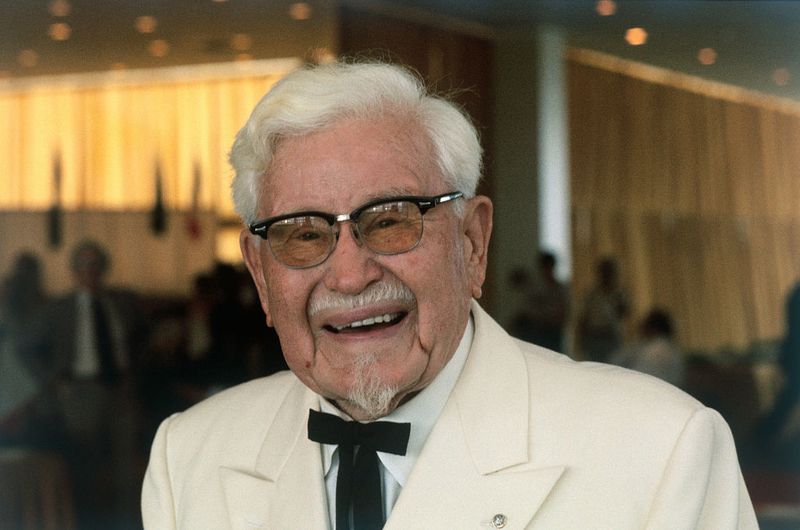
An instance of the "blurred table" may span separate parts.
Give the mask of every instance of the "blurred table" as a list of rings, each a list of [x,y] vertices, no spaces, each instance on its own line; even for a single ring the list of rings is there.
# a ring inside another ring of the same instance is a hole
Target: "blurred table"
[[[75,516],[66,464],[62,458],[55,454],[20,448],[0,448],[0,530],[75,530]]]

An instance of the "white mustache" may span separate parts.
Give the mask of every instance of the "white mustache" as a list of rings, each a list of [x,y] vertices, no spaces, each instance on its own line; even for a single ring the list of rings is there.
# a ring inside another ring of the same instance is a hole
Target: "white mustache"
[[[317,296],[310,301],[308,311],[309,316],[313,316],[318,313],[325,310],[336,310],[351,309],[387,301],[394,302],[411,303],[415,302],[415,295],[404,283],[398,281],[394,282],[383,282],[371,284],[360,293],[356,295],[350,295],[333,292]]]

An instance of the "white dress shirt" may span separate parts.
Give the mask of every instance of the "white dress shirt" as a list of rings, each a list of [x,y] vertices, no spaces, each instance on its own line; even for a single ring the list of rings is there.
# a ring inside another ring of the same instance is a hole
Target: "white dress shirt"
[[[389,516],[421,452],[424,445],[460,376],[472,343],[474,328],[471,316],[463,336],[455,353],[436,378],[416,396],[384,417],[380,421],[406,422],[411,424],[410,437],[405,456],[377,452],[380,463],[380,468],[385,519]],[[336,485],[338,470],[338,446],[321,444],[330,527],[335,529],[336,513]],[[320,396],[320,411],[334,414],[346,420],[353,420],[347,414],[338,409],[325,399]]]
[[[76,295],[77,313],[76,342],[75,355],[72,368],[72,375],[81,379],[90,379],[98,376],[100,372],[100,363],[95,340],[96,333],[92,311],[92,304],[91,295],[86,291],[81,291]]]
[[[77,311],[75,356],[71,367],[73,376],[79,379],[94,379],[100,375],[101,367],[97,344],[92,294],[85,290],[80,290],[76,296]],[[113,344],[113,355],[116,366],[120,369],[127,369],[127,354],[125,347],[121,322],[114,305],[100,296],[96,295],[95,303],[100,303],[108,321],[110,334]]]

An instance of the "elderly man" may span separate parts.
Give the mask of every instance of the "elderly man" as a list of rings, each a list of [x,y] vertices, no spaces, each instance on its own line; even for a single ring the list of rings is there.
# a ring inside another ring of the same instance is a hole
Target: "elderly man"
[[[299,70],[280,81],[259,103],[233,145],[234,200],[249,229],[241,234],[241,249],[259,292],[268,325],[276,327],[290,372],[240,385],[164,421],[155,439],[143,492],[143,515],[146,529],[294,528],[342,530],[436,528],[748,529],[758,527],[740,472],[730,432],[720,416],[674,388],[643,375],[604,365],[576,363],[564,356],[512,339],[473,301],[480,296],[486,268],[492,206],[488,198],[474,195],[480,172],[480,149],[475,130],[454,105],[426,94],[419,81],[402,68],[380,64],[340,64]]]

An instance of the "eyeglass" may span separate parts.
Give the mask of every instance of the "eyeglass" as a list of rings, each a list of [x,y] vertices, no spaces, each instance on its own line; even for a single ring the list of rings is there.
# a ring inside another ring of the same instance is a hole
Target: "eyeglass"
[[[457,191],[433,197],[417,196],[406,196],[375,200],[358,207],[349,214],[336,215],[317,211],[304,211],[270,218],[250,225],[249,230],[267,241],[274,258],[283,265],[290,268],[307,268],[323,263],[331,253],[339,236],[335,224],[349,220],[355,225],[355,236],[374,252],[385,255],[400,254],[411,250],[419,244],[423,233],[423,216],[429,210],[440,204],[462,197],[464,193]]]

